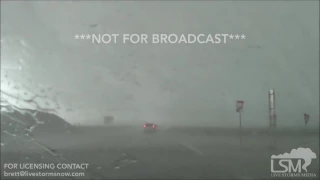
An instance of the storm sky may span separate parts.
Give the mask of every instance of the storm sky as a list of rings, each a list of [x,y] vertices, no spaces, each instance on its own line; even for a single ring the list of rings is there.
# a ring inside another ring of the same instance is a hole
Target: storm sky
[[[10,82],[29,88],[35,92],[42,88],[53,88],[49,98],[58,98],[64,108],[57,112],[70,122],[95,123],[100,124],[104,115],[114,115],[120,122],[138,122],[147,121],[174,124],[226,126],[234,127],[238,126],[238,115],[235,111],[235,100],[244,100],[243,126],[268,126],[268,90],[274,88],[276,92],[276,109],[279,126],[304,126],[303,113],[310,114],[310,126],[319,125],[319,2],[311,1],[278,2],[274,1],[241,1],[237,2],[179,1],[156,1],[150,2],[140,1],[114,2],[90,1],[73,2],[52,1],[12,2],[1,2],[1,88],[13,93]],[[89,41],[73,39],[75,34],[91,34],[93,33],[147,33],[192,33],[196,34],[221,33],[246,34],[246,40],[231,41],[225,44],[93,44]],[[67,111],[68,107],[76,110]]]

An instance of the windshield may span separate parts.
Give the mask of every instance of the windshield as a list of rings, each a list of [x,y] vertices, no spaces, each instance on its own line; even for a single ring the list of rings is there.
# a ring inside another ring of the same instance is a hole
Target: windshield
[[[240,1],[160,0],[86,1],[1,1],[1,179],[166,179],[319,179],[319,1]]]

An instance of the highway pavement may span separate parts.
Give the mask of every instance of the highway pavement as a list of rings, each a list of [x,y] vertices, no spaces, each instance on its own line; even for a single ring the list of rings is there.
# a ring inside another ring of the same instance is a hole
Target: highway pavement
[[[193,135],[163,130],[155,133],[145,134],[142,128],[127,128],[110,131],[106,128],[84,128],[80,131],[75,133],[42,133],[29,140],[29,141],[38,145],[33,147],[46,156],[51,158],[43,159],[43,162],[88,164],[87,169],[81,170],[86,176],[74,176],[73,179],[225,179],[272,179],[270,169],[270,157],[274,154],[280,154],[291,151],[291,149],[299,147],[308,147],[319,156],[319,137],[314,136],[310,137],[288,136],[275,137],[261,136],[255,134],[243,136],[241,139],[237,136],[211,136],[203,134]],[[308,168],[309,172],[315,173],[319,178],[319,160],[317,157]],[[2,148],[2,155],[7,157],[12,156],[12,150]],[[30,159],[20,158],[18,163],[32,162]],[[5,158],[1,164],[11,162],[10,158]],[[27,152],[21,146],[21,156]],[[78,170],[69,170],[74,171],[81,172]],[[38,164],[39,160],[34,162]]]

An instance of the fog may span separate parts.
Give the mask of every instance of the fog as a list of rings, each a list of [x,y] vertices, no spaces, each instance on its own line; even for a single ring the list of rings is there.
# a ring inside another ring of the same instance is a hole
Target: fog
[[[87,2],[36,1],[28,2],[17,1],[11,2],[1,2],[1,90],[22,96],[28,96],[23,93],[27,89],[36,94],[45,92],[41,89],[46,89],[46,96],[37,100],[44,106],[55,109],[55,113],[64,118],[70,123],[101,124],[104,115],[113,115],[118,123],[132,123],[148,121],[166,124],[201,125],[237,127],[239,123],[238,115],[235,111],[235,100],[244,100],[243,126],[268,126],[268,90],[274,88],[276,92],[276,109],[279,126],[304,126],[303,113],[310,114],[309,127],[319,126],[319,2],[314,1],[274,2],[276,1],[202,2],[159,2],[141,2],[137,1],[119,2],[103,2],[99,1]],[[147,33],[221,33],[246,34],[246,40],[231,41],[225,44],[93,44],[89,41],[75,40],[73,35],[90,33]],[[33,105],[15,100],[2,94],[3,98],[15,106],[27,108],[38,108]],[[51,104],[58,101],[59,109]]]

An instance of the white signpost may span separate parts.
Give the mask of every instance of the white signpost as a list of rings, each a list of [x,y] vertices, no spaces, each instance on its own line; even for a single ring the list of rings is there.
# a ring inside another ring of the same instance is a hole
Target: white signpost
[[[243,111],[243,107],[244,101],[236,101],[236,112],[239,113],[239,122],[240,124],[239,125],[240,130],[242,126],[241,114]]]
[[[304,117],[305,125],[306,126],[309,120],[310,116],[308,114],[304,113]]]
[[[240,141],[240,145],[242,145],[242,123],[241,114],[243,111],[243,107],[244,101],[242,101],[238,100],[237,102],[236,100],[236,112],[239,113],[239,132],[240,130],[239,135]]]

